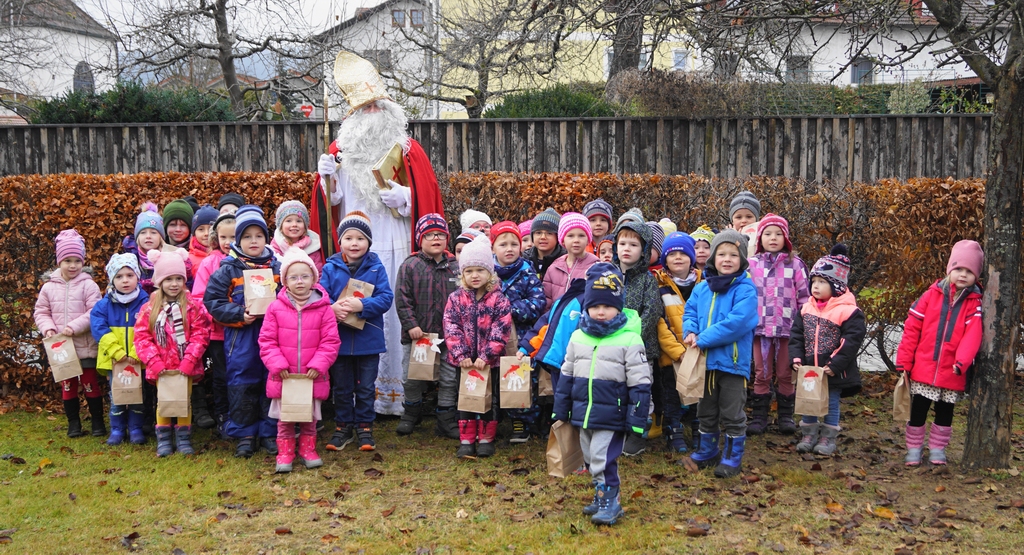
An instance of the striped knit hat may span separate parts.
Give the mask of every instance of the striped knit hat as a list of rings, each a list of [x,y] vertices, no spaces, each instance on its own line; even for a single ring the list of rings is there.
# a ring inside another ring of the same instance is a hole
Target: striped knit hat
[[[260,207],[255,205],[242,205],[235,214],[235,228],[236,242],[241,238],[245,229],[251,226],[258,226],[263,232],[268,241],[270,237],[267,225],[265,220],[264,213]]]
[[[519,226],[514,222],[506,220],[493,225],[490,230],[490,238],[493,243],[501,234],[510,233],[516,236],[517,240],[521,243],[522,237]]]
[[[665,231],[658,222],[650,222],[646,222],[646,224],[651,230],[651,251],[657,250],[660,256],[662,249],[662,244],[665,238]]]
[[[85,245],[84,240],[80,234],[74,229],[67,229],[60,232],[55,239],[56,260],[58,265],[65,259],[74,256],[85,262]]]
[[[593,241],[593,233],[588,218],[582,214],[574,212],[567,212],[561,216],[558,226],[557,237],[559,244],[564,244],[566,235],[573,229],[581,229],[586,235],[588,244]]]
[[[590,217],[597,215],[604,216],[610,224],[613,220],[613,210],[611,205],[602,198],[599,198],[586,203],[583,208],[582,213],[589,221]]]
[[[783,234],[784,240],[784,250],[788,253],[792,252],[793,248],[790,238],[788,223],[786,219],[775,214],[769,213],[758,223],[756,238],[755,253],[760,253],[765,252],[762,242],[762,235],[766,228],[770,226],[776,226],[780,228]]]
[[[304,204],[297,200],[290,200],[281,204],[277,209],[275,216],[275,224],[279,229],[286,218],[291,215],[301,216],[308,230],[310,223],[310,216],[309,211]]]
[[[616,227],[626,221],[632,221],[640,223],[645,223],[641,210],[635,207],[631,208],[619,217],[616,223]]]
[[[547,231],[554,234],[558,234],[558,228],[561,215],[551,207],[549,207],[539,214],[532,220],[530,234],[540,231]]]
[[[416,224],[415,233],[415,249],[418,250],[421,243],[423,235],[429,232],[443,232],[447,237],[450,233],[448,225],[445,219],[440,214],[434,213],[429,213],[419,218]]]
[[[369,217],[364,213],[360,211],[355,211],[347,213],[338,225],[337,232],[339,239],[350,229],[355,229],[364,235],[367,239],[370,245],[372,245],[372,232]]]

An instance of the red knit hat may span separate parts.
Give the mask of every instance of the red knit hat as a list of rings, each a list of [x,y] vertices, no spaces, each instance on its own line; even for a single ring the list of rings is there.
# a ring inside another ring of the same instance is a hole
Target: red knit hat
[[[947,274],[958,267],[966,268],[972,272],[977,278],[981,278],[984,260],[984,254],[981,246],[978,242],[970,240],[961,240],[953,246],[949,260],[946,269]]]
[[[521,244],[522,240],[522,236],[518,224],[511,221],[505,220],[493,225],[490,230],[490,238],[493,244],[499,235],[506,233],[510,233],[516,236],[517,239]]]
[[[786,219],[773,213],[769,213],[758,223],[756,235],[756,239],[755,254],[765,252],[761,239],[764,231],[768,226],[778,226],[782,231],[784,238],[785,251],[791,254],[793,247],[790,238],[788,223]]]

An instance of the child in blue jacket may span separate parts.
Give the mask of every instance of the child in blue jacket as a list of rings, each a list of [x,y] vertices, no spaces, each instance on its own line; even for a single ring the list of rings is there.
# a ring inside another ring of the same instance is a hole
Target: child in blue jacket
[[[706,279],[695,287],[684,311],[683,342],[690,348],[697,347],[705,351],[707,371],[704,394],[698,404],[698,417],[700,424],[700,437],[697,451],[691,458],[700,469],[712,466],[722,457],[714,472],[715,476],[723,478],[739,475],[746,437],[746,416],[744,410],[752,354],[753,332],[758,322],[756,290],[747,272],[748,267],[746,238],[739,231],[727,230],[716,235],[712,243]],[[720,428],[725,431],[724,450],[719,450]]]
[[[341,221],[337,230],[341,251],[330,257],[324,265],[320,283],[328,293],[335,315],[338,319],[341,342],[339,356],[329,370],[333,396],[336,429],[325,449],[338,452],[358,437],[360,451],[375,451],[372,428],[375,417],[374,403],[380,354],[385,352],[384,315],[395,301],[386,271],[377,254],[369,251],[372,240],[369,216],[357,211],[348,213]],[[364,298],[351,297],[338,299],[352,278],[373,285],[371,296]],[[351,313],[366,320],[364,328],[359,330],[340,323]]]

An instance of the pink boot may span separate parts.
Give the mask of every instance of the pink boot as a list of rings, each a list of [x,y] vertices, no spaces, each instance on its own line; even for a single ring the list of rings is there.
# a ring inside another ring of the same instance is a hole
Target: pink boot
[[[317,438],[315,434],[302,433],[299,437],[299,455],[303,460],[306,468],[311,469],[321,467],[323,463],[316,450],[316,442]]]
[[[476,453],[475,445],[477,438],[478,420],[459,420],[458,423],[460,446],[456,454],[458,458],[472,458]]]
[[[495,443],[497,428],[497,421],[491,420],[480,420],[478,426],[478,437],[477,456],[483,458],[493,456],[495,451]]]
[[[942,426],[932,423],[929,435],[929,462],[933,465],[946,465],[946,456],[944,450],[950,441],[952,426]]]
[[[295,456],[295,445],[296,441],[294,435],[290,437],[283,437],[279,436],[277,439],[278,447],[278,453],[276,457],[276,473],[288,473],[292,471],[292,466]]]
[[[906,439],[907,453],[905,459],[906,466],[918,466],[921,461],[921,449],[923,444],[925,433],[925,426],[911,426],[908,424],[905,431]]]

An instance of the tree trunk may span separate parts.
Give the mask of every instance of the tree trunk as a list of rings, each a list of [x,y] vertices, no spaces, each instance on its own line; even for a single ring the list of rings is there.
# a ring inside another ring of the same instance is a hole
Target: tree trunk
[[[619,72],[637,69],[639,64],[644,28],[644,8],[649,6],[648,0],[619,0],[618,5],[618,12],[615,22],[615,30],[612,42],[613,53],[611,63],[609,67],[609,83]]]
[[[1004,74],[997,85],[990,143],[990,166],[986,184],[984,246],[987,272],[983,302],[983,337],[981,349],[976,359],[962,464],[969,469],[1007,468],[1010,463],[1013,383],[1016,364],[1016,347],[1020,321],[1022,209],[1024,172],[1024,86],[1011,74]]]
[[[229,29],[226,11],[227,0],[216,0],[214,15],[218,48],[218,61],[233,110],[236,116],[242,116],[245,111],[243,97],[234,64],[233,47],[233,36]]]

